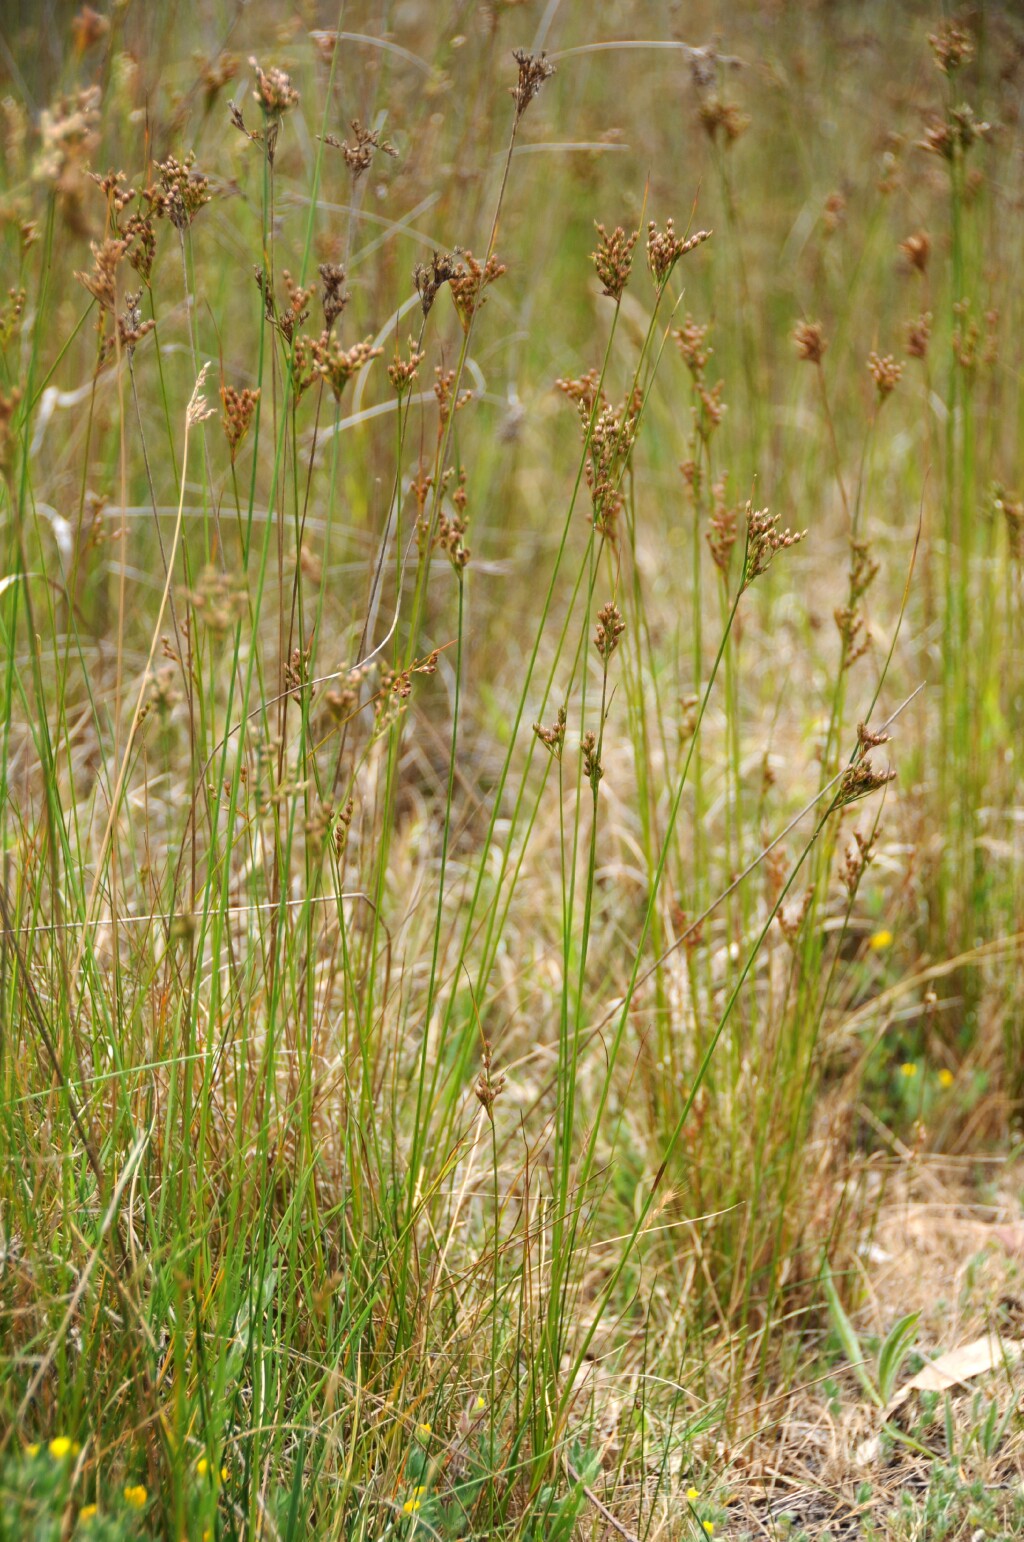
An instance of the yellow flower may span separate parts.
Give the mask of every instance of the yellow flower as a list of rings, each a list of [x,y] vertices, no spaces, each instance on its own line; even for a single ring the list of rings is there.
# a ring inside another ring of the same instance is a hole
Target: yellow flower
[[[72,1442],[66,1437],[60,1436],[50,1440],[48,1448],[51,1456],[59,1460],[67,1456],[72,1451]]]
[[[696,1487],[690,1486],[686,1492],[686,1499],[691,1503],[695,1501],[699,1498],[699,1492]]]
[[[871,936],[869,943],[870,948],[875,952],[883,951],[891,946],[894,940],[892,932],[887,929],[880,929]]]
[[[227,1482],[229,1475],[229,1471],[226,1465],[222,1465],[220,1469],[221,1482]]]
[[[202,1477],[206,1475],[209,1469],[208,1459],[204,1456],[199,1458],[196,1464],[196,1470],[198,1475]]]
[[[34,1458],[39,1454],[40,1448],[39,1443],[30,1443],[25,1447],[26,1453],[29,1457]]]
[[[715,1528],[713,1522],[709,1520],[704,1520],[702,1523],[703,1529],[708,1536],[713,1536]]]
[[[143,1484],[124,1486],[123,1495],[125,1500],[131,1508],[139,1510],[143,1509],[147,1501],[147,1490]]]
[[[943,1068],[938,1071],[938,1080],[941,1087],[948,1090],[954,1083],[955,1077],[953,1071],[947,1068]]]
[[[482,1396],[477,1396],[475,1407],[477,1411],[483,1410],[486,1406],[486,1399]]]
[[[87,1504],[80,1509],[79,1516],[79,1520],[83,1522],[87,1522],[94,1518],[98,1513],[98,1506],[95,1504]]]
[[[426,1438],[430,1436],[432,1432],[432,1425],[428,1422],[423,1422],[416,1425],[416,1434],[422,1438]]]
[[[421,1509],[421,1500],[411,1498],[406,1500],[403,1506],[403,1511],[408,1514],[413,1514]]]
[[[916,1076],[918,1068],[915,1062],[903,1062],[900,1067],[900,1074],[905,1078],[910,1079]]]

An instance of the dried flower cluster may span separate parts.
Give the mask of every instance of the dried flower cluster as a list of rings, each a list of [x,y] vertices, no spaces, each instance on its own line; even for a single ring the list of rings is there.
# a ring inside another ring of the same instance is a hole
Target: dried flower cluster
[[[556,760],[561,760],[564,745],[567,717],[566,709],[563,705],[558,710],[556,721],[551,727],[545,727],[538,723],[533,723],[533,731],[541,743],[546,747]]]
[[[433,389],[438,406],[439,441],[453,411],[458,412],[472,399],[472,392],[468,390],[462,392],[457,399],[453,401],[453,394],[455,389],[456,373],[453,369],[445,370],[440,366],[435,366],[434,374],[435,378]]]
[[[903,366],[895,360],[892,355],[880,355],[873,351],[868,355],[867,366],[875,383],[879,403],[884,402],[897,386],[902,376]]]
[[[515,105],[515,115],[517,124],[546,80],[554,74],[556,68],[546,60],[546,55],[542,52],[538,57],[523,50],[513,50],[513,56],[518,66],[518,82],[511,90]]]
[[[460,261],[448,280],[451,293],[464,332],[468,334],[474,314],[485,302],[484,290],[505,274],[506,268],[494,254],[488,257],[485,264],[479,262],[467,248],[462,254],[464,261]]]
[[[731,147],[742,135],[750,125],[750,117],[734,103],[726,101],[712,92],[702,99],[698,108],[699,121],[710,139],[716,143],[721,136],[727,149]]]
[[[926,128],[919,147],[948,161],[967,154],[974,144],[987,139],[991,133],[991,124],[977,119],[971,107],[965,103],[953,109],[945,119],[934,118]]]
[[[860,602],[877,575],[880,565],[871,557],[869,543],[850,540],[851,552],[848,601],[834,610],[834,618],[841,641],[841,668],[846,671],[867,652],[868,643],[865,634],[865,620]]]
[[[348,302],[348,296],[343,287],[346,277],[345,269],[339,264],[327,262],[319,265],[319,273],[323,283],[321,298],[325,328],[329,332],[338,316],[343,312]]]
[[[409,338],[409,356],[405,361],[399,356],[396,343],[394,359],[387,367],[388,378],[398,397],[402,398],[409,390],[417,375],[418,367],[425,357],[425,353],[417,350],[415,339]]]
[[[793,340],[799,359],[819,366],[828,345],[821,322],[801,320],[796,324],[793,334]]]
[[[693,409],[696,432],[701,441],[707,444],[716,428],[720,425],[726,409],[722,397],[724,382],[720,379],[713,388],[706,384],[705,371],[714,351],[707,342],[711,324],[698,324],[688,312],[682,327],[675,329],[672,334],[685,364],[691,375],[696,389],[697,401]],[[699,466],[696,462],[692,464],[694,478],[699,477]]]
[[[340,150],[355,182],[367,171],[377,150],[393,158],[399,155],[394,145],[386,140],[381,140],[379,131],[364,128],[357,119],[353,119],[350,125],[354,138],[352,144],[332,134],[323,135],[323,143]]]
[[[238,450],[250,427],[261,393],[259,389],[244,388],[240,391],[230,386],[222,384],[220,390],[223,410],[222,421],[232,464],[234,466]]]
[[[920,314],[916,320],[908,322],[906,327],[907,351],[911,357],[922,359],[927,358],[931,330],[932,314],[929,310]]]
[[[598,238],[597,248],[591,255],[598,278],[602,284],[604,295],[619,301],[629,279],[634,250],[639,236],[637,231],[627,234],[622,226],[617,226],[610,236],[603,224],[596,223]]]
[[[608,601],[599,612],[594,638],[594,645],[601,659],[607,664],[618,645],[620,637],[625,630],[625,624],[617,607],[614,602]]]
[[[712,491],[714,503],[706,536],[712,560],[723,576],[727,580],[733,550],[738,537],[738,509],[728,504],[726,500],[726,480],[724,476],[714,483]]]
[[[68,173],[91,154],[98,142],[100,87],[90,86],[74,95],[62,97],[41,112],[39,124],[39,149],[33,169],[33,179],[52,183],[60,187]]]
[[[771,515],[767,509],[754,511],[749,500],[746,507],[747,531],[747,545],[743,584],[744,589],[768,569],[778,552],[792,547],[806,537],[807,531],[794,532],[787,528],[783,530],[779,529],[781,515]]]
[[[664,285],[678,260],[708,240],[713,232],[701,229],[688,238],[675,234],[673,220],[669,218],[663,231],[659,231],[654,221],[648,223],[647,247],[648,263],[654,281],[659,289]]]
[[[927,270],[931,249],[931,238],[926,230],[921,229],[907,236],[904,241],[899,243],[899,248],[909,267],[923,275]]]
[[[928,38],[938,68],[945,74],[952,74],[970,61],[974,54],[974,43],[970,34],[963,26],[951,21],[943,23],[935,34],[930,34]]]
[[[596,735],[593,731],[587,731],[583,736],[581,743],[581,750],[584,777],[590,784],[593,792],[596,797],[599,784],[604,774],[600,759],[599,748]]]
[[[885,786],[896,778],[896,771],[891,767],[882,772],[876,770],[869,760],[865,757],[846,769],[841,779],[834,803],[835,807],[845,807],[860,800]]]
[[[489,1044],[485,1038],[482,1053],[483,1068],[474,1087],[474,1093],[493,1125],[493,1106],[506,1084],[506,1076],[502,1073],[495,1073],[492,1067],[492,1057]]]
[[[854,831],[845,852],[839,875],[840,881],[851,898],[856,894],[865,869],[872,862],[874,847],[879,833],[877,826],[866,837],[860,830]]]
[[[471,553],[465,542],[467,526],[466,508],[468,500],[466,489],[466,474],[464,469],[460,471],[456,487],[451,496],[454,513],[450,515],[442,508],[438,513],[437,546],[446,553],[453,568],[458,572],[465,568],[470,559]]]
[[[268,123],[277,121],[299,103],[299,93],[292,85],[289,75],[275,66],[265,72],[254,57],[250,57],[249,64],[257,76],[253,96]]]
[[[449,253],[440,254],[435,250],[429,264],[417,264],[413,275],[415,286],[420,298],[421,306],[424,316],[428,314],[441,287],[452,280],[458,270],[457,258]]]
[[[369,337],[346,350],[325,332],[320,339],[312,344],[312,349],[316,372],[330,386],[336,401],[340,400],[345,387],[355,374],[374,358],[384,353],[382,347],[374,347]]]
[[[613,542],[616,537],[618,519],[624,503],[621,482],[635,438],[642,406],[642,395],[636,390],[619,411],[605,402],[590,428],[594,405],[580,399],[578,408],[584,437],[589,434],[585,478],[591,495],[593,524],[597,531]]]
[[[166,217],[180,232],[188,228],[201,207],[210,202],[207,178],[194,169],[195,153],[190,151],[181,163],[172,155],[156,167],[160,173],[160,189],[155,193],[149,192],[154,202],[154,213],[159,217]]]

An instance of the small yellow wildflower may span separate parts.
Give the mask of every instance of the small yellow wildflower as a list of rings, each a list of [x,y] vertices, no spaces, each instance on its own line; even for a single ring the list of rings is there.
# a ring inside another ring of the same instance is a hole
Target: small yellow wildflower
[[[146,1504],[148,1496],[145,1486],[141,1484],[124,1486],[123,1495],[125,1500],[132,1509],[142,1510]]]
[[[686,1492],[686,1500],[692,1503],[699,1498],[699,1492],[696,1487],[690,1486]]]
[[[416,1434],[422,1438],[428,1438],[432,1432],[432,1427],[430,1422],[423,1422],[416,1425]]]
[[[708,1536],[713,1536],[715,1528],[713,1522],[709,1520],[703,1520],[702,1525],[704,1530]]]
[[[48,1447],[50,1455],[56,1459],[60,1460],[67,1456],[72,1451],[72,1441],[66,1437],[60,1436],[51,1440]]]
[[[482,1396],[478,1396],[475,1405],[477,1411],[483,1410],[486,1406],[486,1399]]]
[[[229,1475],[229,1471],[226,1465],[222,1465],[220,1469],[221,1482],[227,1482]]]
[[[27,1455],[32,1458],[36,1457],[39,1453],[40,1449],[39,1443],[29,1443],[25,1449]]]
[[[900,1070],[900,1074],[907,1079],[911,1079],[917,1075],[918,1068],[915,1062],[907,1062],[901,1063]]]
[[[407,1514],[413,1514],[421,1509],[421,1501],[418,1499],[411,1498],[406,1500],[403,1506],[403,1511]]]
[[[873,934],[870,938],[869,945],[872,950],[878,952],[883,951],[891,946],[894,940],[893,933],[889,930],[883,928]]]
[[[94,1504],[87,1504],[81,1508],[78,1519],[82,1522],[87,1522],[94,1518],[98,1513],[98,1505]]]
[[[955,1077],[953,1071],[947,1068],[941,1068],[938,1072],[938,1080],[941,1087],[948,1090],[954,1083]]]
[[[199,1458],[196,1464],[196,1470],[198,1475],[202,1477],[206,1475],[209,1469],[208,1459],[204,1456]]]

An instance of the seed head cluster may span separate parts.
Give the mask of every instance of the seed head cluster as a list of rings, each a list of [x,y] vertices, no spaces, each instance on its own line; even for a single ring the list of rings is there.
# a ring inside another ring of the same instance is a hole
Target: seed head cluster
[[[623,227],[618,225],[609,236],[604,225],[597,222],[598,246],[591,256],[598,277],[603,287],[603,294],[619,301],[629,279],[634,250],[640,232],[634,231],[627,235]]]

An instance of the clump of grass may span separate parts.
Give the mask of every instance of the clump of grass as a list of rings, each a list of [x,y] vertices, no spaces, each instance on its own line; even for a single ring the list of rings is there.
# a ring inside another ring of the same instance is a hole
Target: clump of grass
[[[963,27],[935,33],[935,60],[959,85],[911,152],[905,102],[877,180],[836,192],[841,166],[817,167],[801,126],[831,112],[804,69],[748,71],[756,47],[788,57],[749,12],[751,59],[651,38],[610,51],[581,11],[522,50],[496,7],[482,36],[443,38],[428,18],[285,38],[258,8],[246,15],[248,68],[219,50],[188,68],[157,12],[77,21],[58,83],[24,62],[44,111],[33,126],[15,80],[3,102],[1,493],[0,950],[0,1484],[11,1527],[47,1535],[573,1537],[592,1525],[634,1536],[726,1533],[726,1453],[759,1438],[845,1288],[823,1260],[854,1256],[877,1216],[876,1152],[1004,1140],[1015,1112],[1019,886],[1013,767],[1021,641],[1014,369],[996,370],[997,306],[1013,307],[1014,209],[974,169],[990,127],[958,94],[996,90]],[[644,139],[647,93],[689,94],[692,177],[667,140],[651,172],[610,128],[617,113]],[[766,196],[792,151],[795,187]]]

